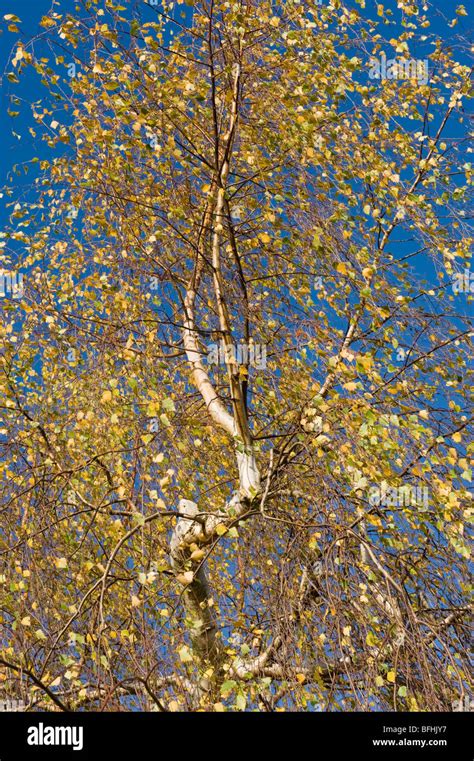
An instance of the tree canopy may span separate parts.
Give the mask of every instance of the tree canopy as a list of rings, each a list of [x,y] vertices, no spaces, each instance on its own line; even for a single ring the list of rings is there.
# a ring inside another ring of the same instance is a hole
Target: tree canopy
[[[29,165],[34,178],[28,186],[8,183],[4,192],[11,219],[1,240],[4,272],[22,272],[22,289],[0,300],[0,571],[1,577],[0,689],[36,708],[84,710],[448,710],[468,689],[468,526],[471,508],[470,370],[470,235],[465,202],[470,180],[465,107],[470,76],[461,34],[448,44],[431,26],[434,12],[421,2],[401,0],[395,5],[294,0],[144,4],[123,7],[110,0],[88,0],[66,13],[57,2],[32,39],[21,37],[21,20],[8,13],[4,22],[17,37],[7,69],[14,115],[32,107],[31,141],[41,146]],[[36,83],[38,97],[28,105],[16,93],[28,77]],[[445,20],[453,35],[466,12],[461,5]]]

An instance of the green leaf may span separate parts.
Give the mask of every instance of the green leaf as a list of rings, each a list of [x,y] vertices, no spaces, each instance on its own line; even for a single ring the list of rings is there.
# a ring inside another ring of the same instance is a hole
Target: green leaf
[[[220,693],[223,697],[228,695],[236,688],[237,684],[234,680],[227,680],[222,684],[220,689]]]

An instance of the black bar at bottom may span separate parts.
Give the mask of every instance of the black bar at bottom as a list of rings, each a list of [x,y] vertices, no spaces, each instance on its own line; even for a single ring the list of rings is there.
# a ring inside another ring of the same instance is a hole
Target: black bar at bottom
[[[235,755],[247,760],[248,753],[266,760],[274,750],[292,749],[294,755],[303,753],[316,760],[329,751],[337,759],[359,755],[363,758],[388,758],[447,759],[459,761],[472,761],[473,757],[469,728],[471,717],[469,713],[261,713],[206,714],[156,713],[15,713],[0,713],[0,761],[16,761],[24,759],[87,759],[101,761],[120,759],[164,758],[174,756],[178,759],[212,758]]]

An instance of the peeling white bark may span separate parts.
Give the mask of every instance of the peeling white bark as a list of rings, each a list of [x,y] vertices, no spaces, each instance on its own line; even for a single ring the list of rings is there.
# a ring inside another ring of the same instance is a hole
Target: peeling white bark
[[[230,434],[234,436],[235,428],[233,417],[226,409],[216,392],[202,361],[202,356],[196,336],[193,315],[195,292],[191,287],[186,296],[185,303],[186,314],[183,331],[183,341],[187,357],[192,369],[194,383],[199,390],[211,416],[218,425]]]
[[[178,510],[181,517],[178,520],[170,541],[170,554],[173,566],[179,565],[178,560],[179,554],[182,550],[185,537],[190,535],[195,529],[200,527],[200,524],[193,520],[198,513],[198,507],[196,503],[190,500],[181,499],[178,506]]]
[[[248,675],[257,676],[262,674],[264,668],[267,664],[269,660],[279,648],[281,644],[281,640],[278,636],[273,643],[259,655],[254,657],[245,658],[241,657],[236,658],[228,673],[231,678],[245,679]]]
[[[216,636],[217,628],[212,609],[209,603],[211,596],[204,564],[201,557],[198,561],[192,559],[192,545],[206,546],[219,536],[216,530],[218,526],[229,525],[237,520],[247,512],[251,503],[260,493],[260,474],[253,453],[237,452],[237,458],[239,470],[239,489],[228,501],[224,509],[211,514],[200,514],[197,502],[181,499],[178,508],[180,515],[170,541],[170,553],[171,563],[177,577],[191,572],[192,576],[186,585],[183,593],[186,615],[194,651],[199,660],[203,664],[209,663],[215,666],[219,664],[219,648]]]
[[[215,661],[217,653],[216,640],[216,627],[213,614],[209,603],[210,599],[208,583],[204,565],[200,563],[192,563],[190,544],[202,534],[200,523],[196,519],[198,512],[198,505],[194,502],[182,499],[179,504],[179,511],[184,517],[180,517],[173,532],[170,543],[170,554],[172,566],[177,576],[191,571],[192,578],[183,591],[183,596],[186,612],[187,621],[194,650],[199,660],[204,663],[211,663]]]
[[[260,474],[257,465],[254,453],[242,452],[237,449],[236,454],[237,462],[239,473],[239,483],[240,491],[246,498],[251,499],[259,493],[261,488],[260,479]]]

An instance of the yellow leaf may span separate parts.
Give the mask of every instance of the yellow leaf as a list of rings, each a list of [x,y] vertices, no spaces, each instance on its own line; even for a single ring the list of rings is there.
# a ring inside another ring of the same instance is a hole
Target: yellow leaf
[[[373,632],[368,632],[367,636],[366,637],[366,643],[370,646],[372,647],[377,645],[377,639],[374,634]],[[382,682],[383,684],[383,679]]]
[[[40,24],[42,27],[47,28],[52,27],[50,26],[55,26],[55,21],[49,17],[47,16],[46,16],[41,19]]]
[[[455,443],[460,443],[462,439],[462,436],[460,432],[457,432],[453,434],[452,439]]]
[[[347,269],[347,265],[343,262],[339,262],[336,267],[336,271],[341,274],[346,275],[348,271]]]
[[[67,559],[64,557],[60,558],[55,559],[55,565],[57,569],[63,569],[67,568],[68,562],[67,564]]]
[[[373,364],[373,357],[368,354],[364,354],[366,355],[359,355],[357,358],[357,364],[365,370],[367,370],[371,368]]]
[[[21,619],[21,625],[27,627],[29,627],[31,624],[31,620],[30,616],[25,616],[25,617]]]
[[[296,676],[297,681],[301,684],[302,684],[305,682],[306,678],[306,676],[302,673],[297,673]]]
[[[228,531],[227,527],[223,524],[219,524],[216,528],[215,530],[218,535],[219,536],[223,536]]]
[[[357,383],[353,381],[349,381],[351,382],[348,382],[343,385],[344,389],[345,389],[351,392],[351,391],[355,391],[357,388]]]
[[[188,646],[185,645],[178,651],[180,659],[183,663],[190,662],[192,661],[192,655],[190,651]]]
[[[194,577],[194,573],[191,571],[187,571],[183,573],[178,575],[177,576],[176,578],[181,584],[186,585],[192,583]]]
[[[391,683],[395,683],[396,679],[396,672],[392,671],[389,671],[387,674],[387,681]]]
[[[104,403],[110,401],[112,398],[112,394],[110,390],[105,390],[107,391],[104,391],[101,398],[101,402]]]
[[[271,242],[271,236],[266,233],[261,233],[259,236],[260,240],[265,244],[267,244]]]
[[[138,596],[134,595],[132,595],[131,599],[132,607],[139,607],[141,603],[141,602]]]

